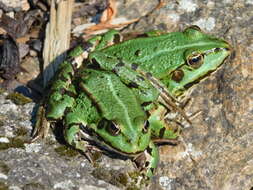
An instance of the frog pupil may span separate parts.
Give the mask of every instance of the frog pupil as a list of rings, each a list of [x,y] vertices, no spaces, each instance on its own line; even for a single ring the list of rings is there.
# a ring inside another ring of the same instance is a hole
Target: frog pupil
[[[190,56],[187,61],[188,65],[196,69],[197,68],[199,68],[203,62],[203,55],[202,54],[198,54],[196,55]]]

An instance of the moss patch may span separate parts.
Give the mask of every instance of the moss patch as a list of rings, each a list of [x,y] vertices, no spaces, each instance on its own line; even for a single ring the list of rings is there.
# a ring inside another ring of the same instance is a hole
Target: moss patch
[[[0,150],[3,150],[11,148],[23,148],[23,149],[25,148],[24,144],[25,142],[24,140],[20,138],[15,137],[13,138],[9,138],[9,141],[11,142],[7,143],[0,143]]]
[[[108,170],[104,168],[97,168],[93,170],[92,174],[95,178],[103,180],[111,184],[115,185],[119,187],[126,187],[129,181],[129,178],[127,174],[119,172],[120,171],[112,170]]]
[[[0,190],[8,190],[9,189],[7,185],[4,184],[6,183],[0,182]]]
[[[24,185],[25,186],[21,189],[32,189],[41,190],[45,190],[45,186],[41,185],[43,184],[37,183],[31,183]]]
[[[6,91],[2,88],[0,88],[0,94],[4,93]]]
[[[15,136],[23,136],[27,135],[28,131],[24,128],[20,127],[18,128],[16,128],[18,129],[14,132]]]
[[[79,153],[78,151],[64,145],[61,146],[56,148],[55,149],[55,150],[58,154],[62,156],[73,157],[78,155]]]
[[[0,162],[0,171],[5,174],[9,174],[8,173],[10,169],[4,162]]]
[[[0,118],[0,127],[4,125],[4,123]]]
[[[6,99],[10,99],[12,101],[17,105],[23,105],[31,102],[33,101],[29,98],[19,93],[15,92],[14,93],[10,93],[7,97],[6,95]]]

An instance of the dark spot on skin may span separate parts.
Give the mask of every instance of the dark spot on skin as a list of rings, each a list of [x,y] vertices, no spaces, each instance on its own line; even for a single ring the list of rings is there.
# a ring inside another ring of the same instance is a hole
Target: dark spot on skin
[[[108,123],[107,121],[106,129],[112,136],[116,136],[119,135],[120,131],[120,129],[116,124],[111,121],[109,121]]]
[[[138,66],[137,64],[133,63],[131,66],[132,70],[137,70]]]
[[[81,125],[79,126],[82,131],[86,131],[86,126],[82,125],[84,124],[79,124]]]
[[[60,74],[59,79],[65,82],[69,81],[68,80],[67,78],[62,75],[61,76]]]
[[[61,95],[64,95],[66,90],[63,88],[62,87],[59,91]]]
[[[140,86],[138,84],[132,81],[133,82],[130,82],[127,86],[131,88],[138,88]]]
[[[164,135],[166,129],[165,128],[164,126],[161,130],[160,128],[159,135],[159,136],[161,139]]]
[[[76,61],[74,60],[73,59],[70,63],[68,60],[68,64],[69,62],[71,66],[73,71],[76,72],[77,70],[77,65],[76,65],[72,63]]]
[[[120,42],[121,41],[121,37],[120,34],[115,34],[113,39],[113,43],[116,44]]]
[[[152,150],[153,149],[148,146],[146,150],[147,150],[147,151],[151,156],[152,151]]]
[[[149,72],[148,72],[145,74],[148,79],[152,78],[152,74]]]
[[[142,54],[141,50],[136,50],[134,54],[137,56],[140,56]]]
[[[148,161],[145,162],[145,167],[148,167],[150,164],[150,162]]]
[[[142,133],[147,133],[150,125],[148,120],[146,120],[146,122],[144,124],[142,131]]]
[[[184,76],[184,72],[183,71],[179,69],[180,70],[175,70],[172,74],[172,75],[171,79],[177,82],[180,82]]]
[[[82,43],[81,47],[83,51],[85,51],[89,52],[93,46],[93,44],[88,42],[82,42],[81,45]]]
[[[198,81],[194,81],[194,82],[189,83],[185,85],[184,86],[185,89],[187,89],[193,86],[193,85],[198,83]]]
[[[100,120],[100,121],[97,126],[97,129],[103,129],[106,125],[106,121],[107,120],[104,119]]]
[[[75,71],[77,70],[77,66],[75,62],[75,58],[73,57],[69,57],[67,60],[67,61],[71,66],[74,72]],[[63,69],[65,68],[63,66],[62,71],[65,71]]]
[[[76,94],[74,92],[70,91],[65,91],[65,95],[66,94],[71,97],[76,98]]]
[[[64,115],[66,115],[73,110],[70,109],[72,108],[67,107],[64,111]]]
[[[75,62],[71,64],[73,65],[75,69],[73,70],[76,70],[78,66],[78,64],[79,63]]]
[[[131,140],[127,138],[126,141],[127,143],[131,143]]]
[[[145,79],[141,76],[137,75],[137,80],[140,81],[144,81]]]
[[[145,102],[140,105],[143,107],[145,107],[151,104],[153,102]]]
[[[71,57],[67,59],[67,62],[72,63],[76,60],[75,59],[74,57]]]
[[[95,69],[100,69],[100,65],[98,61],[94,58],[90,61],[92,61],[92,63],[91,67]]]
[[[214,51],[216,53],[220,51],[220,48],[215,48]]]
[[[154,168],[151,167],[150,169],[153,175],[154,171]]]
[[[126,65],[122,62],[119,63],[114,66],[117,67],[122,67]]]

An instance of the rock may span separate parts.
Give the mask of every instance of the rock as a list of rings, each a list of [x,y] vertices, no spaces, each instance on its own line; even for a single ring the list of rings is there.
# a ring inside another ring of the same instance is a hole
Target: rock
[[[9,8],[18,9],[18,8],[24,11],[26,11],[30,9],[30,6],[27,0],[0,0],[0,2],[1,2],[6,6]]]

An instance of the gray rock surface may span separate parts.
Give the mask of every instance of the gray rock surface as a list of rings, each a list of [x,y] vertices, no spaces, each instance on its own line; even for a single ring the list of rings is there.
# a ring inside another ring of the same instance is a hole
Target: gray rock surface
[[[230,42],[234,49],[231,59],[209,78],[203,81],[192,90],[190,102],[185,109],[188,114],[202,111],[196,117],[192,119],[193,125],[183,130],[179,145],[174,147],[166,146],[160,147],[161,160],[156,174],[149,184],[143,185],[139,184],[138,177],[131,181],[132,178],[128,178],[124,173],[135,171],[131,161],[111,158],[105,155],[99,155],[95,165],[91,165],[83,155],[67,147],[55,139],[55,135],[51,134],[45,141],[39,141],[32,144],[26,143],[32,130],[32,117],[35,104],[31,103],[21,106],[16,105],[9,100],[5,100],[6,93],[0,94],[0,189],[81,189],[124,189],[129,188],[179,190],[185,189],[198,190],[251,190],[253,186],[253,84],[253,35],[252,21],[253,17],[253,0],[204,1],[190,0],[191,1],[181,0],[177,1],[165,1],[166,5],[144,17],[137,23],[130,25],[123,33],[140,32],[156,29],[171,31],[181,30],[190,25],[195,24],[201,27],[206,32],[225,39]],[[150,12],[156,4],[152,1],[128,0],[129,1],[118,0],[119,16],[131,19],[144,15],[143,13]]]

